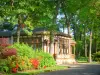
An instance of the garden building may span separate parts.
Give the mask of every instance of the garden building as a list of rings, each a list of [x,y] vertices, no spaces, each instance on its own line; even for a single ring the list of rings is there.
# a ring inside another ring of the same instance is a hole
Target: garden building
[[[47,30],[43,28],[38,28],[33,30],[33,34],[30,36],[29,36],[23,32],[21,32],[20,37],[20,42],[22,42],[26,43],[30,45],[35,49],[33,50],[38,49],[43,49],[45,53],[46,52],[47,52],[51,54],[55,59],[58,65],[59,64],[65,64],[67,63],[72,64],[76,63],[75,58],[75,46],[76,42],[74,41],[70,35],[65,34],[61,32],[55,32],[54,35],[54,42],[52,47],[53,47],[51,51],[50,46],[50,32]],[[12,44],[17,41],[16,34],[13,34],[13,31],[3,30],[1,31],[0,32],[0,44],[5,43]]]

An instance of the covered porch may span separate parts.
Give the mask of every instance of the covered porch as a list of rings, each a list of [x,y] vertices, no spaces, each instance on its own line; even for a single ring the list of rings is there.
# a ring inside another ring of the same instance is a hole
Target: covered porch
[[[70,64],[75,64],[76,63],[75,56],[75,46],[76,42],[72,39],[72,37],[66,34],[62,33],[56,33],[54,37],[54,44],[51,52],[50,49],[50,35],[44,35],[44,42],[45,40],[44,45],[42,45],[45,52],[47,52],[51,54],[51,56],[52,54],[55,59],[58,65],[59,64],[67,64],[65,63]]]

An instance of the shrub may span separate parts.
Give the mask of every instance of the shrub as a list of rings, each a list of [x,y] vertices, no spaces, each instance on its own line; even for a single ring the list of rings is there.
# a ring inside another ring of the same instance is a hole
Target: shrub
[[[20,56],[25,56],[29,58],[33,58],[37,55],[35,55],[35,51],[32,50],[34,49],[27,44],[21,43],[23,44],[16,43],[11,46],[9,47],[12,48],[16,48],[17,50],[17,55]]]
[[[18,56],[12,55],[14,56],[9,56],[5,59],[1,59],[0,62],[0,71],[5,72],[9,72],[16,73],[19,69],[19,71],[31,69],[33,68],[32,63],[31,65],[30,61],[28,57]]]
[[[10,46],[10,44],[0,44],[0,46],[5,48],[6,47]]]
[[[56,63],[53,57],[54,56],[52,56],[48,53],[46,53],[42,51],[38,51],[37,54],[38,58],[40,61],[40,66],[39,64],[40,68],[43,68],[45,65],[47,67],[54,66]]]
[[[12,46],[10,46],[17,49],[17,52],[18,56],[25,56],[29,58],[30,60],[30,58],[34,58],[38,59],[40,63],[39,66],[40,68],[46,66],[48,67],[51,66],[55,65],[56,63],[53,57],[54,56],[52,56],[48,53],[43,52],[43,50],[32,50],[34,49],[26,44],[22,44],[24,43],[20,44],[16,43]]]
[[[23,57],[24,56],[20,56],[17,58],[18,66],[18,70],[22,71],[23,70],[28,70],[33,68],[32,63],[30,63],[30,59],[29,58],[25,56]]]
[[[93,60],[99,62],[100,62],[100,51],[97,52],[93,54]]]
[[[0,44],[0,58],[3,58],[3,52],[5,51],[6,53],[5,49],[9,46],[11,45],[9,44]],[[5,53],[4,52],[4,54],[5,54]]]
[[[0,71],[5,72],[11,72],[11,70],[14,66],[15,67],[16,62],[14,61],[16,60],[15,57],[17,56],[11,56],[9,57],[8,55],[8,57],[4,59],[0,59]]]
[[[16,55],[17,53],[15,48],[6,48],[1,52],[4,58],[7,58],[9,56]]]
[[[9,72],[10,70],[7,64],[9,62],[5,59],[0,59],[0,72]]]
[[[16,43],[15,44],[4,49],[3,54],[4,56],[5,54],[6,58],[1,60],[0,63],[1,63],[0,66],[0,71],[7,72],[11,72],[16,73],[18,71],[26,70],[31,69],[35,69],[44,68],[52,66],[54,66],[56,63],[53,57],[54,56],[52,56],[48,53],[46,53],[41,50],[33,50],[33,48],[28,46],[27,44],[22,44],[24,43],[20,44]],[[3,63],[4,62],[6,63]]]

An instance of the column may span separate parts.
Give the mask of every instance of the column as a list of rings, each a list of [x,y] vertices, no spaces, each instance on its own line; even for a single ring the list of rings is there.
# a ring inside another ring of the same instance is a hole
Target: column
[[[44,50],[44,36],[43,35],[41,36],[42,40],[42,50]]]
[[[75,54],[75,44],[74,46],[74,56]]]
[[[12,41],[9,43],[13,44],[13,37],[12,35],[10,40]]]
[[[70,49],[70,37],[68,40],[68,54],[71,54]]]

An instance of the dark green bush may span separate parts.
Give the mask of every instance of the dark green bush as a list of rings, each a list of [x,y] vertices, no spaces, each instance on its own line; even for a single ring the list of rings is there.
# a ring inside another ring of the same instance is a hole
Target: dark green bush
[[[100,62],[100,51],[97,52],[93,54],[93,60],[99,62]]]

